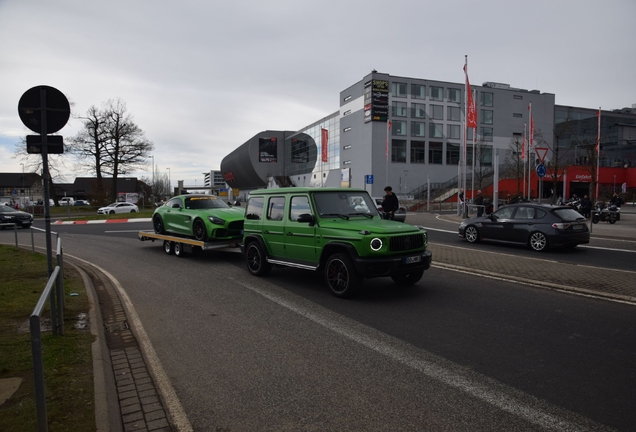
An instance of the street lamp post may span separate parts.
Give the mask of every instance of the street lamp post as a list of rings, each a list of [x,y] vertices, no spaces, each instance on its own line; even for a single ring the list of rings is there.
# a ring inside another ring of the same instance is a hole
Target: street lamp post
[[[173,196],[172,195],[171,186],[171,174],[170,167],[165,168],[169,171],[169,197]]]
[[[26,208],[25,197],[26,192],[25,187],[25,180],[24,175],[25,177],[24,165],[25,164],[21,163],[22,168],[22,172],[23,176],[22,175],[23,191],[23,201],[22,203]]]

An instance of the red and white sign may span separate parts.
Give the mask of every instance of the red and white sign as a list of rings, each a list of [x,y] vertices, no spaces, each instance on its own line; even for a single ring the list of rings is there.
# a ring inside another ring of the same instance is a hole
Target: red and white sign
[[[546,155],[549,150],[550,149],[546,148],[535,147],[535,152],[538,158],[540,163],[543,163]]]

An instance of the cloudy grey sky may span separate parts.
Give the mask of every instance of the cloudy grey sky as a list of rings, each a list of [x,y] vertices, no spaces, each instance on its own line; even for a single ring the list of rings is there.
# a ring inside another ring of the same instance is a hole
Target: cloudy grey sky
[[[105,2],[86,0],[0,0],[0,172],[21,172],[20,161],[13,156],[16,142],[30,132],[22,125],[16,108],[21,94],[35,85],[49,85],[62,91],[73,104],[73,115],[84,115],[91,104],[99,107],[109,99],[122,98],[137,124],[155,145],[155,162],[163,173],[169,166],[172,182],[203,183],[203,172],[219,168],[222,158],[261,130],[297,130],[339,109],[339,92],[358,81],[373,69],[389,74],[462,83],[464,58],[467,54],[471,84],[493,81],[555,94],[557,104],[608,109],[624,108],[636,103],[634,76],[636,69],[636,0],[453,0],[439,1],[313,0],[211,0],[112,0]],[[80,129],[80,121],[73,119],[58,133],[71,137]],[[74,173],[69,162],[66,181],[87,173]],[[151,177],[150,169],[135,175]]]

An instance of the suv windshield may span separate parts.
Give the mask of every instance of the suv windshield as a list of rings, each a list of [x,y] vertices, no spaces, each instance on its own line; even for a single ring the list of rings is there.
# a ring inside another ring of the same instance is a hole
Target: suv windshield
[[[314,194],[314,199],[320,216],[337,215],[350,216],[355,215],[374,216],[378,215],[376,208],[368,194],[364,192],[320,192]]]

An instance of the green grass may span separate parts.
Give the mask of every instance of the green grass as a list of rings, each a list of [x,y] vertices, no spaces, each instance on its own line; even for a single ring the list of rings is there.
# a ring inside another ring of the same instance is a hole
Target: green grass
[[[97,207],[55,207],[50,209],[50,217],[55,219],[62,218],[66,218],[74,220],[92,220],[115,219],[151,218],[154,212],[154,208],[150,207],[143,209],[141,207],[139,212],[132,213],[100,215],[97,214]],[[34,215],[42,219],[43,215]]]
[[[0,407],[0,430],[5,432],[37,430],[37,424],[33,370],[29,328],[29,318],[48,280],[46,256],[25,250],[15,250],[13,246],[0,246],[0,273],[2,280],[0,287],[0,378],[21,377],[23,381],[16,393]],[[64,336],[54,335],[48,330],[41,335],[48,423],[50,431],[89,431],[96,430],[91,345],[94,339],[89,330],[78,330],[74,326],[80,313],[89,313],[88,300],[81,276],[68,264],[64,276],[65,291]],[[42,317],[50,318],[48,301]],[[71,297],[72,292],[79,295]]]

